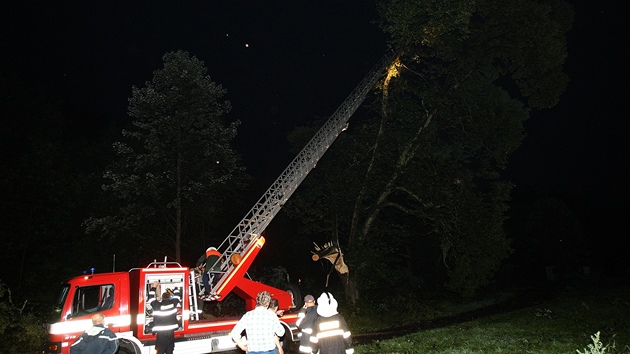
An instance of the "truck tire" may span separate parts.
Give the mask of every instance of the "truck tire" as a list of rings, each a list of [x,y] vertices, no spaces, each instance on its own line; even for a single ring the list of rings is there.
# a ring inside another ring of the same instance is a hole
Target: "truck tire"
[[[289,335],[285,334],[281,343],[282,348],[285,354],[290,354],[297,353],[298,351],[298,347],[295,342],[291,339],[291,335]]]
[[[118,349],[115,354],[138,354],[140,353],[139,349],[136,348],[135,344],[129,341],[123,340],[119,340],[120,344]]]
[[[292,298],[292,307],[297,308],[301,308],[303,305],[303,301],[299,287],[295,284],[288,284],[286,287],[285,291],[290,294],[291,294]]]
[[[298,353],[299,346],[295,343],[300,343],[298,342],[294,342],[294,338],[290,328],[289,327],[286,323],[282,323],[282,324],[285,329],[285,334],[280,339],[280,344],[285,354],[294,354]]]

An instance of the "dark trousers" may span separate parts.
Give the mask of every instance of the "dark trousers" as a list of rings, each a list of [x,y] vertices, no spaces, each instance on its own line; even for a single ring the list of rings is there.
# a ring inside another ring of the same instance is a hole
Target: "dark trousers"
[[[174,346],[174,330],[166,331],[158,331],[155,346],[156,354],[173,354]]]
[[[209,284],[209,273],[205,272],[202,278],[204,286],[205,295],[206,295],[210,294],[211,288]]]
[[[211,289],[210,283],[212,279],[212,286],[216,285],[219,273],[213,272],[209,272],[211,273],[205,272],[202,278],[204,285],[205,295],[206,295],[210,294],[211,290]]]

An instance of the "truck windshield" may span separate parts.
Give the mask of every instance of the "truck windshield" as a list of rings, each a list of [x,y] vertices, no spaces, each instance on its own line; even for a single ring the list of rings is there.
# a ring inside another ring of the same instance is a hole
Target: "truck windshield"
[[[114,284],[99,284],[97,285],[87,286],[81,287],[77,287],[74,294],[73,299],[71,316],[74,317],[82,316],[106,310],[111,308],[113,303],[112,303],[114,292]]]
[[[52,311],[50,315],[52,321],[59,321],[64,304],[66,301],[67,296],[69,292],[70,286],[69,284],[62,284],[54,303]]]

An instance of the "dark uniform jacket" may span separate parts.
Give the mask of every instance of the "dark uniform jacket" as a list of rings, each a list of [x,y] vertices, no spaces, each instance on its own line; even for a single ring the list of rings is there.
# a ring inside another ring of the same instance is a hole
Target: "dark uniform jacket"
[[[354,353],[350,332],[343,316],[338,313],[329,317],[318,316],[313,323],[313,332],[310,338],[313,353],[328,354],[350,354]]]
[[[82,333],[80,337],[74,342],[70,348],[70,354],[114,354],[118,348],[118,339],[113,331],[101,324],[102,325],[96,325]]]
[[[152,331],[154,332],[169,331],[173,331],[179,328],[179,322],[177,319],[177,306],[179,303],[179,299],[170,299],[168,300],[163,300],[160,302],[156,300],[150,303],[153,310],[153,324]]]
[[[300,309],[300,310],[296,324],[298,328],[301,332],[299,351],[301,353],[311,353],[312,349],[310,341],[310,337],[312,333],[313,329],[313,322],[317,316],[317,305],[304,308]]]

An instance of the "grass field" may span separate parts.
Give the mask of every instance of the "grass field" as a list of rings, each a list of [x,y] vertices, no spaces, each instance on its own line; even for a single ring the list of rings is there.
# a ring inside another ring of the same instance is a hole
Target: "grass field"
[[[451,353],[455,354],[498,353],[546,353],[551,354],[584,352],[589,353],[601,353],[601,351],[591,351],[587,346],[594,343],[590,337],[600,331],[600,340],[604,346],[609,345],[605,353],[630,353],[630,286],[617,283],[612,286],[604,286],[600,284],[570,288],[566,287],[553,291],[553,298],[528,307],[432,329],[424,330],[388,340],[377,341],[355,347],[355,353],[362,354],[391,353]]]

